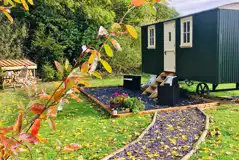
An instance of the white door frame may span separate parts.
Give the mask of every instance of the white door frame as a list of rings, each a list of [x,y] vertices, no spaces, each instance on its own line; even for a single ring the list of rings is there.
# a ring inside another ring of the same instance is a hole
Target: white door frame
[[[174,21],[164,22],[164,71],[171,72],[176,72],[176,26],[175,28],[176,22]]]

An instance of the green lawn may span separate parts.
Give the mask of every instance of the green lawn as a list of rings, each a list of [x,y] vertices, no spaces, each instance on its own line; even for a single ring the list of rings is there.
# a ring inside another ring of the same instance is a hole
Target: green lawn
[[[103,111],[83,97],[84,101],[83,103],[78,103],[74,102],[65,106],[63,112],[60,112],[56,120],[57,127],[57,131],[56,133],[50,130],[46,121],[42,123],[42,127],[40,132],[41,136],[48,139],[48,144],[42,144],[33,146],[33,159],[81,159],[82,157],[85,159],[99,159],[123,146],[137,137],[143,129],[147,127],[151,120],[151,115],[128,117],[129,118],[112,119]],[[234,105],[224,105],[220,107],[221,108],[205,111],[211,118],[211,132],[215,129],[220,131],[215,135],[207,137],[206,142],[202,144],[199,151],[193,158],[194,160],[201,159],[230,160],[234,158],[235,160],[239,160],[239,140],[238,142],[239,134],[238,135],[239,127],[239,107]],[[21,89],[14,90],[10,89],[0,92],[0,126],[14,123],[17,112],[17,103],[21,102],[26,103],[28,99],[27,92]],[[57,143],[56,140],[60,140],[64,144],[68,144],[74,142],[79,143],[83,146],[81,150],[71,153],[66,153],[58,154],[56,147]],[[122,78],[116,77],[112,77],[101,80],[89,80],[93,86],[107,86],[122,85]],[[217,95],[222,96],[239,95],[239,92],[222,92]],[[54,83],[41,83],[40,86],[50,88],[54,87]],[[143,77],[143,81],[146,81],[147,76]]]
[[[206,140],[200,147],[199,151],[194,155],[193,160],[211,160],[209,159],[218,160],[239,160],[239,105],[221,105],[219,108],[206,111],[206,112],[210,117],[210,131],[208,136]],[[225,92],[210,93],[210,95],[221,97],[239,96],[239,91],[229,91]],[[235,88],[235,84],[224,84],[218,86],[219,89],[230,88]],[[196,84],[190,87],[189,87],[184,84],[182,84],[184,88],[192,92],[195,92]]]
[[[116,119],[111,119],[108,114],[103,111],[82,96],[80,97],[85,101],[82,103],[73,102],[70,104],[65,105],[63,112],[59,112],[57,119],[55,120],[57,127],[57,131],[53,132],[49,127],[47,122],[41,123],[42,127],[40,131],[41,136],[48,139],[48,144],[42,144],[34,146],[32,152],[34,159],[50,159],[48,160],[57,159],[81,159],[82,157],[85,159],[99,159],[130,142],[134,139],[148,126],[151,121],[152,115],[138,116]],[[14,123],[17,113],[17,104],[21,101],[26,104],[27,100],[27,92],[21,89],[15,90],[11,89],[0,92],[0,98],[1,102],[0,107],[0,127],[8,124],[10,125]],[[75,142],[83,145],[81,150],[71,153],[65,153],[59,154],[56,148],[57,144],[56,140],[60,140],[65,145]],[[114,78],[107,78],[103,80],[90,80],[93,86],[112,85],[118,85],[122,84],[122,79]],[[39,85],[42,87],[52,88],[55,83],[43,83]],[[27,159],[24,154],[22,159]]]

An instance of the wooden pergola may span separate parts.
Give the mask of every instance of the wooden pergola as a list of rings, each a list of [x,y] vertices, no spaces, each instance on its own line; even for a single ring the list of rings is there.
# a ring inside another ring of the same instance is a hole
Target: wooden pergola
[[[35,79],[35,70],[37,69],[37,65],[29,60],[27,59],[9,59],[7,60],[0,60],[0,84],[1,88],[8,87],[6,86],[12,87],[21,86],[28,82],[33,81],[31,80]]]

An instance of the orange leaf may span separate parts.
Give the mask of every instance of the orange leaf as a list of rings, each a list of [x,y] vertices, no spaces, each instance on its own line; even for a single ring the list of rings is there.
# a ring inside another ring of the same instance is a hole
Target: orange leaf
[[[50,128],[54,130],[55,132],[56,130],[56,125],[54,121],[50,119],[48,121]]]
[[[69,94],[71,98],[77,101],[77,102],[81,102],[83,101],[79,98],[77,98],[79,97],[72,93],[70,94]]]
[[[25,0],[21,0],[21,2],[25,10],[29,11],[29,9],[28,5]]]
[[[17,118],[16,122],[14,126],[14,129],[13,130],[18,133],[22,132],[21,131],[22,126],[23,114],[24,113],[20,113]]]
[[[47,143],[48,143],[46,139],[41,137],[40,135],[36,135],[36,138],[41,142],[46,144]]]
[[[24,141],[25,141],[32,144],[38,144],[39,142],[39,141],[35,135],[28,133],[21,133],[19,137],[21,139]]]
[[[59,101],[61,99],[65,92],[65,89],[63,88],[61,88],[57,90],[53,97],[55,101]]]
[[[45,106],[42,104],[41,104],[36,103],[32,105],[31,108],[31,112],[35,114],[40,114],[45,110]]]
[[[75,84],[74,78],[67,78],[64,83],[65,83],[65,89],[67,90],[72,88]]]
[[[131,4],[137,7],[142,5],[147,1],[145,0],[131,0]]]
[[[88,72],[89,67],[88,62],[84,62],[81,67],[81,72],[85,73]]]
[[[3,135],[11,131],[13,131],[13,127],[8,127],[4,128],[0,128],[0,134],[4,134]]]
[[[51,106],[48,110],[48,114],[46,114],[50,117],[55,118],[57,117],[57,110],[56,106]]]
[[[110,41],[116,50],[121,51],[122,51],[122,49],[119,43],[114,39],[110,39]]]
[[[54,61],[56,67],[58,71],[62,74],[63,74],[63,67],[59,62],[55,61]]]
[[[72,143],[68,145],[63,148],[63,151],[67,152],[71,152],[81,149],[82,146],[80,144],[74,143]]]
[[[32,132],[31,130],[32,134],[33,136],[34,134],[34,136],[38,134],[40,127],[40,119],[39,119],[35,120],[35,121],[32,127]]]
[[[5,10],[3,10],[3,12],[11,23],[13,24],[14,21],[11,15]]]

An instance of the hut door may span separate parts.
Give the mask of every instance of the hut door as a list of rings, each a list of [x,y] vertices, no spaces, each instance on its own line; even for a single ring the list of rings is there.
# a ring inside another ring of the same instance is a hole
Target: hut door
[[[175,21],[172,21],[164,23],[164,71],[172,72],[176,72],[176,54],[175,45],[176,41],[175,30]]]

